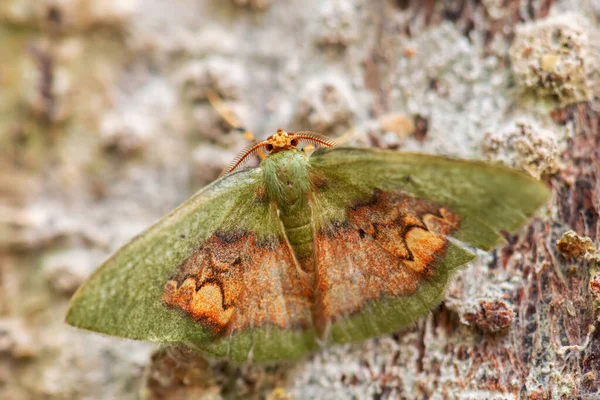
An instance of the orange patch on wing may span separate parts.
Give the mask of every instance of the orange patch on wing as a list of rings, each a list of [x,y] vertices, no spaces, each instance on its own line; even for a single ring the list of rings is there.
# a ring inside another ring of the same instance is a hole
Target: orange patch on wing
[[[422,223],[413,221],[414,227],[407,232],[404,238],[406,245],[411,252],[412,257],[404,261],[405,265],[418,272],[424,271],[444,250],[447,240],[446,235],[458,226],[458,216],[443,208],[439,210],[439,215],[429,214],[424,214],[420,216]],[[406,217],[414,221],[415,216],[411,215]]]
[[[196,290],[196,280],[191,277],[186,279],[179,288],[176,281],[169,281],[163,294],[163,300],[165,304],[174,305],[186,310],[195,318],[199,320],[203,320],[216,330],[222,329],[231,318],[235,308],[232,306],[225,309],[223,306],[223,294],[219,286],[216,284],[208,282]]]
[[[434,259],[436,255],[443,249],[446,243],[446,239],[430,231],[416,227],[407,232],[404,239],[407,247],[409,248],[412,254],[411,259],[404,260],[403,264],[418,272],[423,272]]]
[[[448,242],[447,235],[458,228],[460,218],[457,214],[426,201],[404,195],[377,191],[370,201],[356,205],[348,211],[348,222],[337,224],[331,224],[316,234],[318,277],[317,307],[320,313],[319,326],[322,330],[326,321],[357,312],[368,302],[388,295],[395,296],[410,295],[416,292],[419,282],[431,274],[436,261],[443,256]]]
[[[304,285],[290,248],[283,239],[259,240],[253,234],[236,234],[228,235],[217,233],[205,241],[198,250],[180,265],[173,279],[166,283],[163,294],[163,303],[167,306],[185,311],[194,319],[210,328],[213,334],[222,336],[247,329],[271,325],[286,329],[311,327],[311,290]]]

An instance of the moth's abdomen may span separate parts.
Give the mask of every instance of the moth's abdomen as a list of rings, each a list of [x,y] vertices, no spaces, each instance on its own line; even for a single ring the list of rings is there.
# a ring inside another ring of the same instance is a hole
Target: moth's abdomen
[[[304,202],[301,207],[290,207],[282,212],[280,210],[280,217],[284,226],[286,236],[299,263],[301,268],[305,272],[310,273],[314,273],[314,256],[315,252],[314,235],[312,220],[312,211],[308,202]]]

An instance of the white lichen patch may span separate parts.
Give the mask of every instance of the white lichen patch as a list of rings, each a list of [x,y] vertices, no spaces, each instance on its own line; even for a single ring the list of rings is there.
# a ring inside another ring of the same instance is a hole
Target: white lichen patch
[[[151,78],[130,92],[122,92],[114,95],[114,107],[106,113],[100,124],[100,130],[102,145],[107,149],[126,156],[134,155],[142,151],[151,143],[156,141],[156,136],[164,132],[166,121],[175,105],[176,101],[176,94],[172,87],[163,80]]]
[[[321,24],[316,24],[318,30],[315,35],[317,43],[324,46],[328,46],[345,47],[358,39],[358,28],[355,15],[356,11],[354,2],[347,0],[335,0],[328,2],[323,2],[320,13]]]
[[[505,129],[501,129],[492,133],[488,132],[483,139],[482,147],[484,154],[489,160],[500,161],[507,165],[527,171],[533,176],[538,178],[555,174],[561,170],[560,155],[564,148],[563,141],[559,140],[560,135],[553,131],[545,128],[534,122],[517,121],[513,124],[508,125]]]
[[[500,276],[497,280],[484,279],[486,270],[480,261],[471,267],[469,273],[481,277],[475,281],[462,278],[462,273],[451,284],[444,303],[446,307],[457,313],[462,323],[468,326],[477,327],[486,332],[496,332],[508,328],[514,316],[510,303],[505,301],[508,293],[512,292],[522,281],[517,277],[513,277],[511,281]],[[487,315],[488,320],[480,318]]]
[[[92,399],[96,390],[101,387],[106,398],[133,399],[139,398],[139,392],[126,388],[139,387],[144,371],[144,366],[149,362],[151,351],[156,347],[155,344],[136,341],[115,340],[101,335],[83,335],[76,329],[66,328],[60,324],[53,324],[46,327],[40,341],[47,362],[52,368],[42,365],[28,371],[20,377],[21,385],[31,391],[35,391],[40,398],[63,398]]]
[[[326,392],[326,397],[332,400],[354,398],[371,398],[381,392],[382,387],[393,388],[391,392],[398,396],[402,387],[404,378],[400,373],[400,366],[404,357],[409,355],[397,355],[399,344],[391,338],[386,337],[376,340],[370,340],[361,344],[337,346],[326,349],[316,354],[309,362],[299,365],[295,368],[292,394],[294,398],[301,399],[322,398]]]
[[[510,57],[514,76],[517,83],[524,88],[530,90],[540,96],[551,96],[556,98],[563,104],[589,100],[598,95],[598,83],[600,79],[600,58],[597,50],[598,32],[586,18],[581,15],[573,13],[566,13],[552,16],[546,19],[527,23],[517,26],[515,38],[510,50]]]
[[[216,56],[205,59],[189,61],[180,69],[176,73],[174,79],[177,83],[183,112],[182,117],[186,126],[181,127],[205,139],[214,140],[224,144],[229,141],[226,135],[232,127],[246,126],[249,122],[248,113],[241,99],[243,91],[247,84],[247,70],[242,64],[223,57]]]
[[[4,354],[16,359],[24,359],[34,357],[39,350],[32,333],[31,327],[28,327],[25,321],[19,318],[0,318],[0,357]]]
[[[216,54],[232,55],[236,53],[236,47],[237,43],[234,36],[230,30],[214,23],[206,22],[201,29],[195,30],[177,30],[170,34],[173,36],[163,35],[154,35],[150,32],[143,32],[135,31],[136,35],[132,39],[132,46],[141,54],[155,53],[159,58],[163,58],[165,54],[184,54],[196,57],[210,56]]]
[[[447,349],[460,341],[461,346],[469,347],[474,345],[474,340],[468,334],[466,326],[458,335],[448,335],[444,328],[438,326],[430,314],[415,325],[400,332],[394,337],[386,336],[351,345],[333,346],[316,353],[311,359],[304,363],[298,364],[291,375],[294,379],[291,383],[293,398],[302,399],[322,398],[341,399],[358,399],[382,396],[389,399],[404,398],[459,399],[461,394],[475,388],[472,380],[460,388],[456,384],[456,374],[463,376],[468,375],[470,362],[462,363],[451,354],[447,354]],[[419,347],[419,343],[428,350],[423,353]],[[434,379],[430,374],[433,370],[437,371]],[[453,397],[448,397],[443,394],[453,393]]]
[[[235,158],[237,151],[225,149],[221,146],[217,146],[208,144],[202,144],[195,149],[193,153],[193,163],[194,167],[193,171],[194,177],[198,180],[199,184],[207,184],[215,179],[224,171],[231,161]],[[243,139],[239,138],[232,138],[231,136],[227,136],[231,142],[244,145]],[[250,160],[251,162],[255,160]]]
[[[103,260],[106,255],[102,252],[95,252],[85,249],[76,247],[54,252],[44,257],[42,261],[42,269],[41,273],[50,286],[55,292],[66,295],[72,295],[87,277]]]
[[[342,134],[349,130],[353,119],[355,115],[355,101],[348,83],[340,77],[334,76],[322,78],[314,78],[308,81],[304,90],[300,96],[296,109],[296,117],[298,124],[304,130],[310,130],[326,134],[331,134],[333,133]]]
[[[241,89],[245,86],[246,82],[245,77],[247,76],[241,64],[221,57],[212,57],[204,60],[190,61],[175,75],[183,98],[189,101],[193,101],[206,100],[208,96],[208,91],[212,91],[217,95],[224,99],[235,99],[239,98]]]
[[[443,23],[441,25],[430,29],[413,38],[399,36],[397,45],[400,56],[395,60],[396,65],[390,81],[382,83],[382,90],[390,90],[390,102],[388,106],[390,112],[400,112],[410,115],[419,115],[428,121],[427,136],[425,142],[409,137],[403,145],[403,150],[435,152],[464,157],[472,157],[480,153],[477,145],[487,130],[501,123],[504,111],[509,107],[509,100],[505,93],[508,82],[508,75],[504,69],[498,67],[497,56],[485,56],[482,38],[476,35],[470,41],[454,25]],[[405,48],[416,50],[405,55]]]
[[[75,224],[72,218],[56,218],[56,204],[52,202],[45,202],[44,204],[28,206],[22,206],[18,208],[8,206],[0,207],[0,227],[2,227],[0,238],[0,247],[4,247],[16,250],[27,250],[38,249],[54,242],[61,237],[77,234]]]

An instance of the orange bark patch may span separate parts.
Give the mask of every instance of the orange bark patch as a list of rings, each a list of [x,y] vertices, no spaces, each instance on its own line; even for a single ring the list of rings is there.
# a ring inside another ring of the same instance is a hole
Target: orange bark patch
[[[399,194],[376,192],[371,201],[354,206],[348,212],[348,221],[340,224],[333,224],[317,233],[316,237],[318,276],[317,306],[320,312],[320,326],[327,320],[357,312],[368,302],[388,295],[395,296],[410,295],[416,292],[419,282],[431,274],[436,261],[443,257],[448,241],[446,236],[458,228],[460,216],[426,201]]]
[[[247,329],[271,325],[286,329],[311,327],[311,290],[306,286],[289,247],[283,238],[274,238],[269,241],[260,241],[252,234],[234,234],[226,235],[218,232],[205,241],[198,250],[180,265],[174,277],[166,284],[163,294],[163,302],[166,306],[184,311],[194,319],[205,325],[216,335],[225,335]]]

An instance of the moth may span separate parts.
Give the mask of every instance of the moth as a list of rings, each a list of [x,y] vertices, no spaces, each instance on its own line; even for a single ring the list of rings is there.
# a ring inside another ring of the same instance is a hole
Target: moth
[[[79,289],[72,298],[66,321],[73,326],[114,336],[165,343],[182,343],[202,352],[239,361],[247,359],[269,361],[296,358],[327,344],[353,342],[391,332],[416,320],[441,302],[444,291],[455,272],[475,257],[473,248],[489,250],[503,243],[502,232],[516,232],[550,196],[546,186],[526,174],[501,165],[380,149],[336,146],[329,138],[310,132],[291,133],[280,130],[267,139],[251,145],[236,158],[226,173],[116,252]],[[257,168],[241,168],[246,159],[260,150],[268,153]],[[311,155],[299,149],[300,142],[318,146]]]

